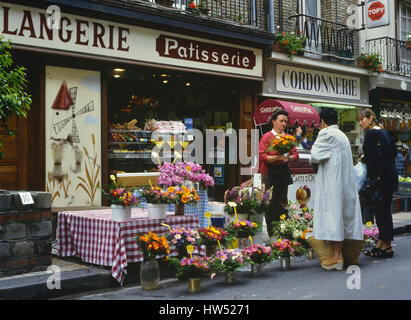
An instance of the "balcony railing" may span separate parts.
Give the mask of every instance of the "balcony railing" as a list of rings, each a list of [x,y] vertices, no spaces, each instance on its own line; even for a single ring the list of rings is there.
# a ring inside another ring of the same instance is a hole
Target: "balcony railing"
[[[194,0],[199,10],[194,11],[200,12],[200,16],[213,18],[236,23],[242,25],[252,26],[259,30],[266,31],[268,30],[268,0]],[[192,1],[188,0],[128,0],[130,1],[143,4],[149,2],[156,4],[163,8],[167,8],[180,11],[184,11],[190,14],[190,9],[188,9],[188,4]]]
[[[374,39],[366,40],[366,49],[365,49],[367,53],[377,53],[381,55],[382,59],[382,64],[383,68],[386,72],[395,73],[408,76],[411,76],[411,50],[406,49],[405,42],[397,39],[387,37],[383,37]]]
[[[322,56],[325,59],[335,60],[339,62],[352,64],[354,63],[357,49],[355,44],[358,43],[358,31],[349,29],[346,25],[331,21],[303,14],[289,16],[289,19],[295,19],[295,30],[293,31],[300,32],[307,40],[305,50],[306,51],[305,56],[316,55]]]

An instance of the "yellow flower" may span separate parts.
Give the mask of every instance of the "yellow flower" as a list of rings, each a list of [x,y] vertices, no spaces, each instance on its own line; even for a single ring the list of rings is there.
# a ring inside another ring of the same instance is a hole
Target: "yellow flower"
[[[367,226],[371,228],[372,226],[372,222],[370,221],[369,220],[366,224]]]
[[[285,220],[286,216],[285,214],[281,215],[280,218],[281,220]]]

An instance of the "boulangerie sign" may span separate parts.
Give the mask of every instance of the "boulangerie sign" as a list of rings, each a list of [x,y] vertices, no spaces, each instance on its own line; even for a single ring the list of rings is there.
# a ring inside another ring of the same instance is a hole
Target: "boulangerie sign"
[[[108,21],[68,14],[61,12],[55,24],[51,26],[49,22],[50,18],[45,9],[26,7],[0,1],[0,34],[9,39],[15,44],[26,46],[91,55],[95,57],[101,56],[152,64],[196,70],[250,78],[263,79],[263,55],[261,49],[242,46],[205,39],[182,35]]]
[[[366,15],[366,27],[371,28],[383,26],[390,24],[389,9],[389,0],[367,0],[365,5]]]

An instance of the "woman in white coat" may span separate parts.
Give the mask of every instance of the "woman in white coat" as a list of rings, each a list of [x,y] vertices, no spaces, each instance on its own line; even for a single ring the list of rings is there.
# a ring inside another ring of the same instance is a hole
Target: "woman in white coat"
[[[316,184],[314,196],[314,210],[313,233],[315,239],[333,241],[334,247],[334,256],[326,260],[321,264],[324,269],[330,270],[334,269],[343,270],[343,260],[342,251],[344,239],[363,240],[362,221],[360,204],[357,190],[351,149],[349,141],[345,134],[339,130],[337,125],[338,115],[336,111],[332,109],[326,108],[320,112],[320,131],[316,140],[311,150],[311,163],[318,163],[318,172],[316,178]]]

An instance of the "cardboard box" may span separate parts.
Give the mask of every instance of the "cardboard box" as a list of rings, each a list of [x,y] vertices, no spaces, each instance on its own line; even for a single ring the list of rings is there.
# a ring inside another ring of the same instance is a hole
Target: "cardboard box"
[[[158,185],[158,177],[159,179],[160,172],[145,172],[143,173],[119,173],[116,175],[117,177],[118,184],[125,187],[130,186],[134,186],[149,185],[150,183],[154,186]]]

